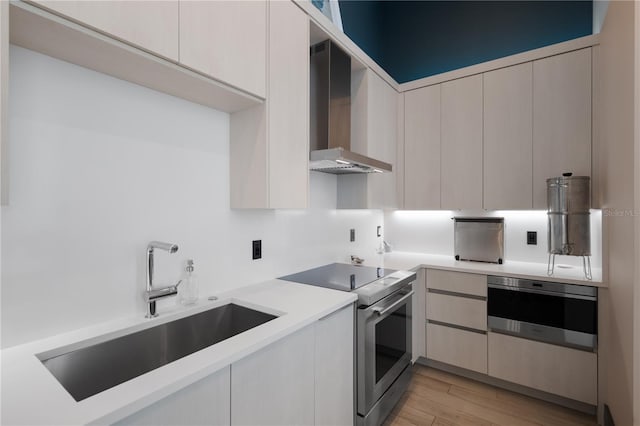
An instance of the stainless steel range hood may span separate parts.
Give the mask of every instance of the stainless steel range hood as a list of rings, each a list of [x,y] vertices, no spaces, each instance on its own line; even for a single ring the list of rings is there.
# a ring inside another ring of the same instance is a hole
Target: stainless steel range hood
[[[311,91],[310,148],[310,169],[333,174],[380,173],[392,171],[392,165],[351,151],[350,137],[351,129],[351,58],[330,40],[326,40],[311,47],[310,87]]]

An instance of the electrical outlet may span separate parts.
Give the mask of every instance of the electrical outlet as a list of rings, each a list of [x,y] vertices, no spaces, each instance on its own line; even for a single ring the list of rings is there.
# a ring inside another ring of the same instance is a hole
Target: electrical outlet
[[[350,242],[355,242],[356,237],[355,234],[355,229],[350,229]]]
[[[537,232],[535,231],[527,231],[527,244],[530,245],[537,245]]]
[[[262,255],[261,244],[261,240],[253,240],[252,243],[252,259],[254,260],[261,259]]]

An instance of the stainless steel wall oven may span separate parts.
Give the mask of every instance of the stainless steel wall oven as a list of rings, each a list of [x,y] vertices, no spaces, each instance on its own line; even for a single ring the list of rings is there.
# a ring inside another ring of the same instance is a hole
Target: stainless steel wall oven
[[[492,331],[595,352],[597,346],[597,289],[589,286],[492,276],[488,276],[488,327]]]

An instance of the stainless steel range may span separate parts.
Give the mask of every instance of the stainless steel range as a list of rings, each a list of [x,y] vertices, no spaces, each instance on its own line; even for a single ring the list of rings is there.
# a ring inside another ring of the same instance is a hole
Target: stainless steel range
[[[380,425],[389,414],[406,389],[411,378],[412,338],[412,285],[417,275],[413,272],[336,263],[279,278],[280,279],[356,293],[358,297],[358,306],[355,325],[356,345],[356,384],[357,394],[356,421],[358,425]]]

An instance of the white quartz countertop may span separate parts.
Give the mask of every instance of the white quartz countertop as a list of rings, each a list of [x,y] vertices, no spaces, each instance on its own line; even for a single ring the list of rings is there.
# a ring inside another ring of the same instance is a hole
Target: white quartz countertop
[[[124,319],[63,334],[6,349],[0,352],[2,367],[2,424],[58,425],[95,424],[113,423],[189,385],[357,300],[356,294],[276,280],[272,280],[219,294],[217,301],[201,300],[193,307],[176,307],[151,320],[140,317]],[[114,336],[127,334],[190,315],[225,304],[230,302],[277,315],[278,318],[114,387],[78,402],[71,396],[37,358],[36,354],[109,334]]]
[[[602,269],[592,269],[593,280],[585,279],[582,268],[576,267],[565,269],[556,266],[553,276],[547,276],[547,264],[525,262],[505,261],[502,265],[486,263],[465,261],[456,261],[453,256],[437,255],[409,252],[393,252],[385,254],[371,264],[373,265],[386,268],[408,270],[414,270],[420,268],[426,268],[492,275],[531,279],[592,286],[597,287],[606,287],[606,283],[602,282]]]

